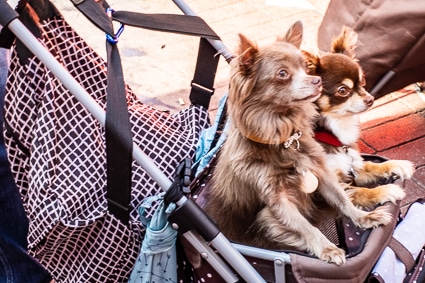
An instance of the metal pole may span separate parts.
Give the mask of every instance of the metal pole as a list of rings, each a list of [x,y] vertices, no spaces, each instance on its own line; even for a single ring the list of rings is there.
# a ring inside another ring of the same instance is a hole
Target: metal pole
[[[193,233],[193,231],[189,231],[183,234],[183,235],[190,243],[200,254],[202,258],[206,260],[214,269],[217,273],[221,275],[225,282],[238,282],[239,278],[235,274],[222,259],[218,254],[213,251],[199,234]]]
[[[232,53],[229,50],[223,43],[222,41],[218,40],[213,40],[207,39],[210,44],[225,58],[227,62],[230,62],[233,57]],[[193,16],[197,16],[197,15],[184,1],[180,0],[173,0],[174,3],[181,9],[184,14]]]
[[[383,86],[385,86],[388,81],[395,75],[395,72],[391,70],[390,70],[380,79],[370,91],[369,93],[374,96],[376,94],[381,90]]]

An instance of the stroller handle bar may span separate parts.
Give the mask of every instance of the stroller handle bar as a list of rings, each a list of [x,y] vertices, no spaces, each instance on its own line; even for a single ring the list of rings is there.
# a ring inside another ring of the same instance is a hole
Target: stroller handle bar
[[[6,26],[13,20],[19,17],[18,13],[11,8],[10,6],[14,5],[16,3],[12,3],[12,1],[10,1],[8,5],[6,2],[6,0],[2,1],[0,1],[0,12],[1,10],[0,17],[0,25],[2,26]]]
[[[207,39],[210,44],[224,57],[227,62],[229,62],[232,60],[233,56],[231,52],[229,50],[223,43],[223,42],[219,40],[215,40]],[[184,1],[180,0],[173,0],[173,1],[181,10],[184,14],[193,16],[197,16],[197,15]]]
[[[49,51],[45,49],[42,45],[22,23],[18,18],[19,16],[12,8],[13,2],[8,4],[6,0],[0,0],[0,25],[7,26],[24,45],[37,57],[43,62],[46,66],[64,85],[87,109],[100,124],[104,127],[106,118],[105,111],[70,74],[53,56]],[[226,260],[236,271],[236,272],[248,282],[266,282],[257,272],[220,232],[217,237],[210,242],[221,254],[225,255]],[[168,190],[172,184],[168,178],[139,147],[133,143],[133,157],[159,185],[164,191]],[[226,273],[222,273],[224,279],[228,282],[236,282],[239,280],[229,268]],[[190,200],[184,197],[176,203],[180,206]],[[183,235],[187,235],[195,234],[192,238],[196,238],[196,232],[190,231]],[[210,264],[215,265],[214,262],[219,262],[218,255]],[[214,252],[211,250],[210,257],[214,257]]]

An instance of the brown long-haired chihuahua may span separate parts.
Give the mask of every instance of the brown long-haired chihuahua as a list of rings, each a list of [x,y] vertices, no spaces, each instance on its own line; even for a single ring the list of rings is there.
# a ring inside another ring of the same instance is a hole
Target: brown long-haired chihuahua
[[[347,27],[343,27],[341,32],[332,42],[330,52],[320,56],[304,51],[309,74],[320,76],[322,80],[322,94],[316,102],[319,108],[320,114],[315,131],[315,136],[324,148],[327,154],[327,166],[337,174],[341,182],[346,184],[346,192],[355,205],[364,208],[372,208],[377,204],[381,204],[388,201],[395,202],[404,198],[405,192],[396,184],[377,185],[392,179],[406,179],[412,177],[414,170],[413,164],[406,160],[390,160],[379,163],[364,160],[358,150],[357,142],[360,136],[360,125],[359,114],[370,108],[375,98],[364,89],[365,79],[362,70],[355,57],[355,51],[357,35],[353,30]]]
[[[335,174],[325,166],[325,154],[322,148],[313,137],[313,123],[318,114],[313,102],[321,95],[321,77],[307,75],[304,59],[299,48],[302,38],[302,22],[296,22],[283,37],[279,37],[275,43],[260,48],[244,36],[240,35],[240,55],[233,60],[228,101],[228,115],[230,119],[230,128],[227,133],[227,138],[220,153],[212,180],[211,190],[205,208],[207,213],[214,219],[224,234],[232,240],[259,247],[275,249],[285,249],[290,248],[305,251],[325,261],[340,264],[345,263],[345,252],[332,243],[313,225],[319,216],[318,200],[323,201],[343,215],[347,216],[357,225],[364,228],[370,228],[389,223],[391,218],[384,205],[370,212],[356,208],[342,189]]]

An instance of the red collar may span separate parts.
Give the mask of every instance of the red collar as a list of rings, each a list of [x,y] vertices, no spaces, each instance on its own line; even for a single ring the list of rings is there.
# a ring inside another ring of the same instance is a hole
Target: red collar
[[[339,147],[344,145],[335,135],[323,128],[319,128],[315,130],[315,139],[321,142],[329,144],[334,146]]]

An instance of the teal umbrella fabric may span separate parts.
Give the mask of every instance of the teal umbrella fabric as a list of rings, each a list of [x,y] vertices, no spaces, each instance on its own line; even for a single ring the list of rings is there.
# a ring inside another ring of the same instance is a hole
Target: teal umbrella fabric
[[[129,283],[142,283],[177,282],[177,271],[176,246],[177,231],[173,229],[167,220],[167,215],[175,209],[175,204],[171,203],[168,207],[165,206],[163,198],[165,193],[149,197],[144,200],[139,209],[141,221],[146,226],[146,232],[139,255],[136,262],[129,279]],[[155,202],[159,203],[152,217],[147,217],[147,210],[153,207]]]

